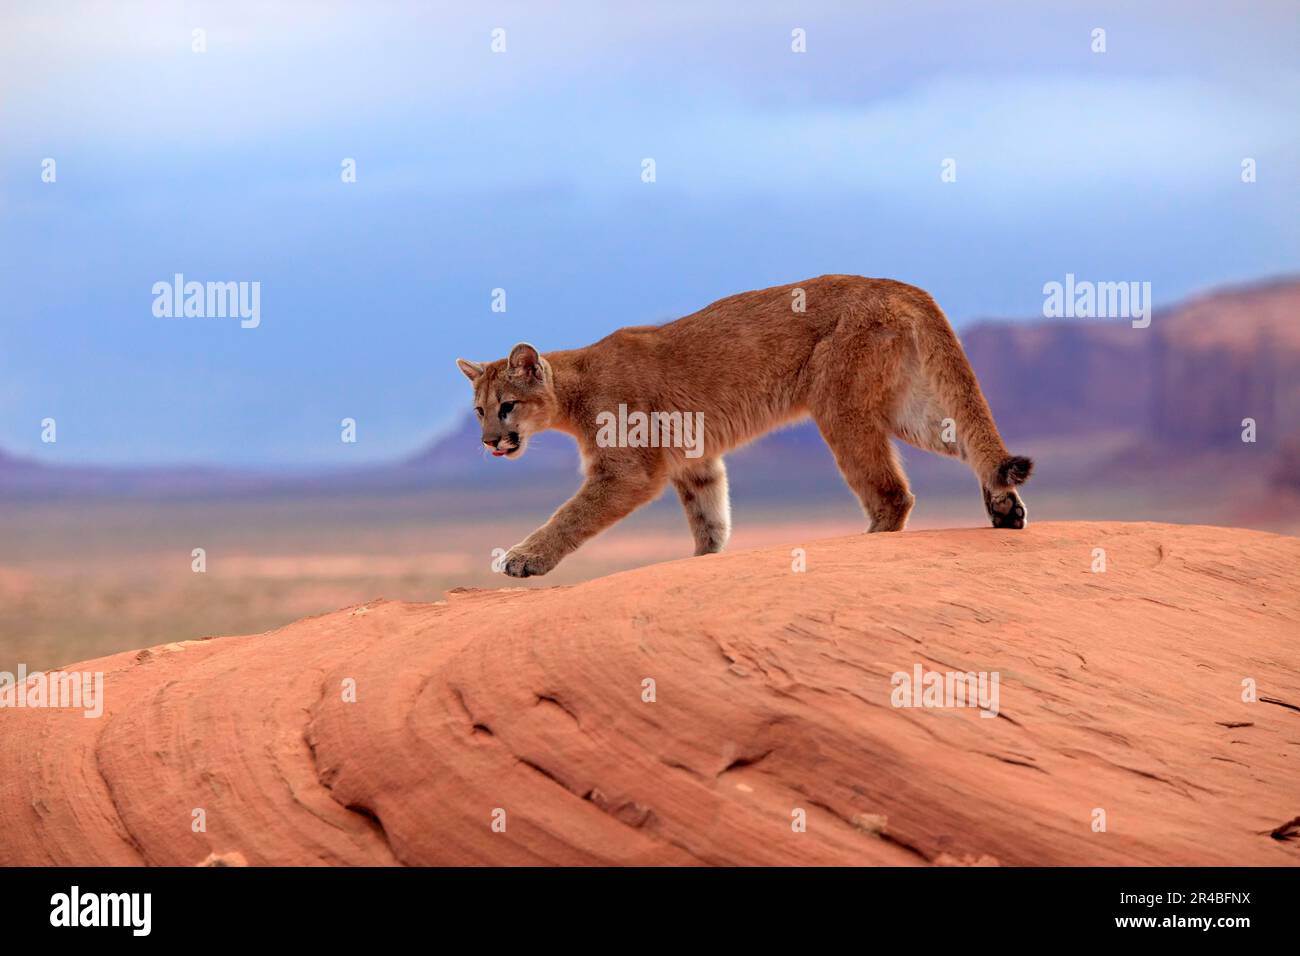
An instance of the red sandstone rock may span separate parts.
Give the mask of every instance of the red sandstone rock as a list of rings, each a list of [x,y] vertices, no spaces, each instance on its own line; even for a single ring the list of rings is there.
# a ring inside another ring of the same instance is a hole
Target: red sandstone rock
[[[1023,533],[971,529],[853,537],[659,564],[575,586],[452,593],[439,604],[369,603],[258,635],[176,643],[65,668],[106,671],[106,708],[99,720],[69,710],[0,708],[0,863],[9,864],[511,864],[1297,864],[1300,842],[1286,826],[1300,813],[1299,540],[1240,530],[1139,524],[1038,524]],[[891,706],[891,674],[923,669],[999,673],[998,717],[971,710]],[[791,572],[791,547],[806,548],[807,572]],[[1093,548],[1105,549],[1106,572],[1092,573]],[[1244,679],[1256,682],[1258,701],[1242,701]],[[1106,832],[1093,832],[1095,810],[1105,810]],[[642,700],[645,679],[654,680],[655,702]],[[195,810],[203,810],[207,831],[194,833]],[[802,809],[807,832],[791,828]]]

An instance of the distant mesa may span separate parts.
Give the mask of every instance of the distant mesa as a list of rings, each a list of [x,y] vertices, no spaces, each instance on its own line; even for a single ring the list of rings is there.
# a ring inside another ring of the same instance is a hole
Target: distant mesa
[[[1156,313],[1149,328],[1135,329],[1126,321],[1104,319],[1008,321],[982,321],[966,327],[961,337],[1006,439],[1011,443],[1042,443],[1056,485],[1096,484],[1100,475],[1127,468],[1127,478],[1169,471],[1222,470],[1222,461],[1207,456],[1240,451],[1244,417],[1255,422],[1254,468],[1283,488],[1300,484],[1295,448],[1300,434],[1300,279],[1289,278],[1208,293]],[[507,463],[492,460],[482,452],[477,423],[467,409],[448,432],[402,462],[329,472],[271,475],[224,468],[114,468],[40,464],[0,453],[0,493],[23,496],[193,496],[258,493],[348,493],[371,490],[528,485],[548,500],[577,481],[578,458],[572,439],[554,432],[538,435],[523,458]],[[839,475],[814,426],[805,422],[774,433],[732,455],[734,483],[751,494],[781,496],[794,490],[840,492]],[[954,480],[925,455],[904,449],[914,481],[920,488]]]

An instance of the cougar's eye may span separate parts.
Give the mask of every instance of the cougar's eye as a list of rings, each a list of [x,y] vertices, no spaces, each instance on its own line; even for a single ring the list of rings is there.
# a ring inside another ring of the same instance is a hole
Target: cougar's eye
[[[510,401],[501,403],[499,414],[501,419],[505,419],[514,408],[518,402]]]
[[[484,414],[484,409],[481,407],[476,407],[475,410],[476,413],[479,418],[482,418]]]

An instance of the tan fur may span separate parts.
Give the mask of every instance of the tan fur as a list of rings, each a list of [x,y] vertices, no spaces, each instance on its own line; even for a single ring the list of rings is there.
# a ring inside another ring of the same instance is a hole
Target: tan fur
[[[1012,487],[1028,478],[1031,462],[1008,454],[960,344],[934,299],[920,289],[889,280],[831,274],[804,282],[731,296],[667,325],[624,328],[585,348],[541,354],[523,342],[505,359],[485,364],[457,361],[473,384],[476,408],[481,409],[484,445],[511,458],[523,453],[529,436],[545,429],[559,429],[577,439],[587,479],[575,496],[507,555],[504,570],[513,576],[543,575],[584,541],[657,496],[671,480],[685,508],[699,554],[721,551],[731,530],[723,454],[792,419],[810,414],[832,451],[846,481],[859,496],[873,531],[902,530],[914,501],[890,439],[894,438],[966,461],[979,478],[994,526],[1024,527],[1024,505]],[[704,413],[704,455],[691,459],[681,447],[599,447],[596,416],[625,404],[630,411]],[[944,442],[945,419],[949,419],[955,441]],[[805,311],[794,310],[801,289]],[[501,417],[502,403],[517,403]]]

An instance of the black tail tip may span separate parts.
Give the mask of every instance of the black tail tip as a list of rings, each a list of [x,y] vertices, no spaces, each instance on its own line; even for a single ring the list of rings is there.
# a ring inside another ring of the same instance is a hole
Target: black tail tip
[[[1014,486],[1022,484],[1030,478],[1033,468],[1033,461],[1027,457],[1019,456],[1011,456],[1002,461],[998,469],[998,478],[1002,486]]]

